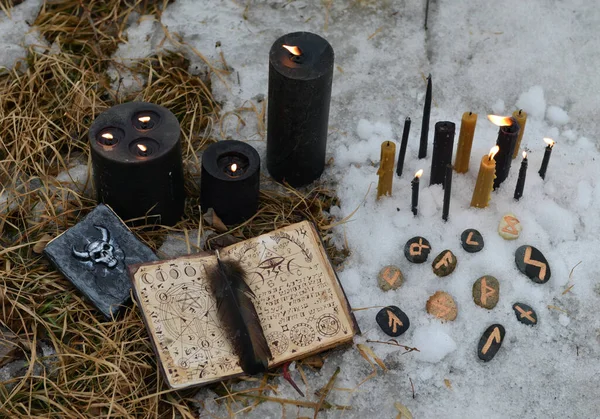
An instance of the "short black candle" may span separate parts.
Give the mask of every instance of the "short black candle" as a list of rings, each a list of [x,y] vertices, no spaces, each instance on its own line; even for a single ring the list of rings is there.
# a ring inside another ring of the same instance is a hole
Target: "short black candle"
[[[418,211],[417,209],[418,207],[419,190],[420,178],[423,172],[422,168],[421,170],[420,170],[416,173],[414,178],[411,183],[412,191],[411,209],[414,216],[416,216]]]
[[[523,159],[519,171],[518,178],[515,190],[514,197],[515,200],[519,200],[523,194],[526,177],[527,168],[528,166],[527,154],[524,150],[523,155]]]
[[[205,150],[202,156],[201,187],[200,200],[203,212],[212,207],[215,212],[226,225],[237,224],[250,218],[257,212],[259,200],[260,158],[256,150],[252,146],[240,141],[228,140],[214,143]]]
[[[271,47],[269,61],[268,121],[267,130],[267,167],[270,174],[276,181],[285,182],[294,187],[308,184],[319,178],[324,169],[330,103],[333,73],[334,52],[331,46],[326,40],[315,34],[306,32],[297,32],[282,36]]]
[[[430,115],[432,96],[432,79],[430,73],[427,79],[427,86],[423,114],[422,125],[418,158],[421,159],[427,157],[428,135],[429,129]]]
[[[90,141],[94,183],[98,201],[107,204],[124,220],[148,216],[147,223],[154,224],[173,225],[179,221],[183,213],[185,198],[179,123],[177,119],[168,109],[154,104],[142,102],[131,102],[112,107],[98,116],[91,126],[88,135]],[[136,224],[143,224],[147,221],[136,221]]]
[[[544,140],[547,144],[541,166],[539,172],[538,172],[541,178],[545,180],[545,177],[549,161],[552,151],[553,147],[555,143],[552,139],[548,138],[544,138]]]
[[[455,133],[455,124],[448,121],[440,121],[435,124],[435,131],[431,170],[430,185],[436,184],[440,184],[444,185],[444,181],[446,174],[446,167],[451,163]]]
[[[507,177],[511,167],[512,157],[519,133],[520,127],[515,118],[511,117],[494,117],[496,118],[500,118],[499,123],[500,125],[496,145],[500,148],[495,158],[496,162],[496,177],[494,180],[493,189],[495,190]]]
[[[396,172],[397,176],[401,176],[403,171],[403,167],[407,148],[407,144],[411,125],[411,120],[409,116],[405,120],[402,137],[400,150],[397,165],[397,170]]]
[[[448,219],[450,204],[451,193],[452,177],[453,174],[452,165],[448,164],[446,167],[446,171],[444,183],[444,194],[443,209],[443,213],[442,217],[444,221],[447,221]]]

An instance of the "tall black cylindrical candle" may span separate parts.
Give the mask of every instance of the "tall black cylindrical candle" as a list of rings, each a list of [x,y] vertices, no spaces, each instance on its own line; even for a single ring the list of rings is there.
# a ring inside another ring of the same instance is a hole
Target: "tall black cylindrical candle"
[[[446,173],[444,183],[444,192],[443,209],[442,219],[447,222],[448,218],[450,205],[451,192],[452,178],[453,173],[452,172],[452,165],[448,164],[446,167]]]
[[[427,155],[428,137],[430,117],[431,106],[432,96],[432,79],[430,73],[427,80],[427,86],[423,113],[422,126],[420,140],[420,144],[418,154],[419,159],[425,158]]]
[[[411,120],[409,116],[405,120],[402,137],[396,172],[397,176],[401,176],[403,171],[403,167],[407,148],[407,144],[411,125]]]
[[[527,167],[528,167],[527,153],[524,150],[523,155],[523,159],[520,168],[517,182],[514,194],[514,200],[518,200],[522,197],[526,178]]]
[[[511,117],[495,117],[491,118],[488,115],[488,118],[498,125],[500,125],[496,145],[500,148],[495,158],[496,162],[496,176],[493,187],[494,191],[507,177],[511,167],[512,157],[519,133],[520,127],[515,118]]]
[[[205,150],[202,156],[201,187],[200,200],[203,212],[212,208],[225,224],[236,224],[251,218],[257,211],[259,200],[260,158],[256,150],[244,142],[233,140],[216,142]]]
[[[90,127],[88,136],[90,141],[94,183],[98,201],[107,204],[124,220],[149,216],[146,221],[138,221],[137,223],[173,225],[179,221],[183,213],[185,197],[179,121],[168,109],[151,103],[141,102],[130,102],[112,107],[98,116]]]
[[[420,178],[423,172],[422,168],[421,170],[417,171],[411,183],[412,190],[411,209],[414,216],[416,216],[418,212],[418,206],[419,190]]]
[[[435,124],[435,132],[430,181],[430,185],[436,184],[440,184],[444,185],[444,181],[446,174],[446,167],[451,164],[455,132],[455,124],[448,121],[440,121]]]
[[[547,146],[546,146],[544,155],[540,169],[538,173],[542,179],[545,179],[545,177],[549,161],[552,151],[553,147],[555,143],[552,139],[548,138],[544,138],[545,143],[546,141]]]
[[[282,36],[271,47],[269,61],[268,121],[267,130],[267,167],[270,174],[275,180],[288,183],[294,187],[308,184],[320,177],[324,169],[329,113],[333,74],[334,52],[330,44],[324,39],[316,34],[305,32],[297,32]]]

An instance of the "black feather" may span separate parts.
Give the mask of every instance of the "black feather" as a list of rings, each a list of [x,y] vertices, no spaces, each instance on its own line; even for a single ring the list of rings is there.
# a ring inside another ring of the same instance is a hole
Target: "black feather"
[[[240,365],[244,372],[250,375],[266,371],[268,366],[268,362],[272,356],[252,300],[255,296],[245,280],[246,274],[241,265],[235,261],[221,261],[217,256],[217,266],[208,271],[208,278],[217,303],[217,310],[220,321],[225,330],[234,350],[240,361]]]

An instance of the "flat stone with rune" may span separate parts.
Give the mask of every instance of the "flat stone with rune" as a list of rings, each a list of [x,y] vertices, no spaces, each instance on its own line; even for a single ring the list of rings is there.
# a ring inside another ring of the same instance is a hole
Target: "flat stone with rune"
[[[533,326],[537,324],[538,319],[535,310],[531,307],[523,303],[518,302],[512,306],[518,321],[526,325]]]
[[[472,293],[474,302],[479,306],[486,309],[492,309],[498,304],[500,287],[499,282],[494,276],[487,275],[478,279],[473,285]]]
[[[511,213],[506,213],[501,219],[498,228],[498,234],[506,240],[514,240],[518,238],[522,230],[522,226],[519,220],[515,215]]]
[[[376,316],[376,322],[386,334],[392,337],[396,337],[406,332],[410,326],[410,322],[408,317],[398,306],[387,306],[378,312]]]
[[[518,248],[515,253],[515,261],[517,268],[534,282],[536,283],[543,284],[549,280],[551,276],[551,272],[549,264],[543,254],[533,246],[525,245]]]
[[[494,324],[486,329],[479,342],[478,347],[478,357],[485,362],[492,360],[500,348],[505,336],[505,328],[499,324]]]
[[[478,230],[474,229],[466,229],[461,235],[461,244],[464,250],[470,253],[474,253],[478,252],[482,250],[484,246],[484,242],[483,238],[481,234]]]
[[[410,262],[415,263],[422,263],[426,261],[431,250],[431,246],[427,239],[417,236],[408,240],[404,248],[404,252],[405,256]]]
[[[378,284],[380,288],[384,291],[395,290],[402,286],[404,279],[401,270],[397,266],[391,265],[387,265],[381,269],[378,275]]]
[[[446,276],[450,274],[454,271],[457,264],[457,259],[455,255],[450,250],[446,249],[439,254],[434,260],[432,264],[433,271],[437,276],[442,277]]]
[[[458,310],[455,302],[451,295],[442,291],[438,291],[431,296],[428,300],[426,304],[426,309],[428,313],[442,320],[452,321],[456,319]]]

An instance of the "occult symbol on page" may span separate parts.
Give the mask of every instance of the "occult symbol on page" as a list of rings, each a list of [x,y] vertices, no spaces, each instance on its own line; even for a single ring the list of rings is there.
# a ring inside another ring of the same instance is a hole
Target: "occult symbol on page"
[[[312,327],[305,323],[299,323],[292,328],[290,332],[290,338],[292,342],[298,346],[304,347],[310,345],[314,340],[316,335]]]
[[[282,332],[277,331],[271,333],[266,336],[266,338],[273,355],[280,355],[284,353],[288,349],[289,345],[289,340],[286,335]]]
[[[336,317],[330,314],[326,314],[321,316],[317,322],[317,329],[320,334],[324,336],[332,336],[336,335],[339,331],[341,327],[340,322]]]

